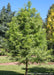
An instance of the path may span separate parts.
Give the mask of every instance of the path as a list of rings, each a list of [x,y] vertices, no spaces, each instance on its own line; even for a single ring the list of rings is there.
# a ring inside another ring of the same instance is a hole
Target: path
[[[12,62],[8,63],[0,63],[0,65],[20,65],[18,64],[23,65],[25,64],[21,63],[21,64],[18,62]],[[54,62],[51,62],[47,63],[42,63],[40,64],[46,65],[44,64],[50,65],[54,65]],[[38,63],[34,62],[33,65],[39,65],[40,63]],[[33,64],[31,63],[29,62],[29,64]]]

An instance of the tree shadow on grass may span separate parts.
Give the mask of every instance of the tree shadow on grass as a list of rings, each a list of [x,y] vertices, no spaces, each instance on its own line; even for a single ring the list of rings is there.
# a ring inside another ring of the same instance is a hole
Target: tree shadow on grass
[[[28,68],[28,73],[52,73],[54,75],[54,69],[50,68],[39,67],[35,66],[37,67]],[[26,69],[24,68],[23,68],[24,70]]]
[[[23,75],[25,74],[21,74],[17,72],[9,71],[5,71],[1,70],[0,73],[0,75]]]
[[[28,68],[28,73],[53,73],[53,75],[54,75],[54,69],[50,68],[38,67],[34,67],[32,68]]]

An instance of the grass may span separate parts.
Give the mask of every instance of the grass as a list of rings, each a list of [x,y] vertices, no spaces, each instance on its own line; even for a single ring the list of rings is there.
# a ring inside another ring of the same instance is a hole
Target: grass
[[[24,75],[25,71],[25,65],[0,65],[0,75]],[[28,73],[35,73],[33,72],[42,73],[54,73],[54,65],[43,65],[39,64],[41,65],[29,65],[28,68]],[[10,60],[10,58],[6,56],[7,57],[3,56],[5,57],[1,56],[0,57],[0,63],[5,63],[14,61],[13,62],[16,60],[12,61],[14,60]]]
[[[4,66],[6,65],[2,66],[4,65],[0,65],[0,75],[24,75],[25,71],[25,65],[10,65]],[[35,73],[33,72],[42,73],[54,73],[54,65],[36,65],[38,66],[34,65],[29,65],[28,69],[28,73]]]
[[[29,67],[29,71],[27,72],[31,73],[29,72],[36,73],[34,72],[39,73],[54,73],[54,65],[41,65],[35,66],[35,65],[31,67]]]
[[[5,63],[12,62],[16,62],[16,61],[11,59],[11,57],[5,56],[0,56],[0,63]]]
[[[0,68],[0,75],[24,75],[22,74],[26,71],[22,69],[23,67],[23,65],[20,66],[16,65],[6,65],[8,66],[3,65],[5,66],[1,65]]]

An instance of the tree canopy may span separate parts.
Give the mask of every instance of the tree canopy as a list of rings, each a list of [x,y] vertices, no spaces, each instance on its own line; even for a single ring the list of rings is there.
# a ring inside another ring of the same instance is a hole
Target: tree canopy
[[[47,37],[48,42],[49,40],[48,44],[49,50],[50,48],[54,49],[54,3],[50,8],[48,12],[47,19],[47,25],[46,27]]]
[[[15,17],[13,17],[11,22],[9,24],[8,22],[9,30],[7,32],[8,42],[7,40],[9,50],[12,54],[12,56],[17,56],[21,59],[20,60],[25,62],[26,64],[26,68],[27,66],[28,60],[30,60],[30,57],[35,54],[35,51],[38,50],[45,50],[46,48],[46,38],[45,29],[42,28],[43,22],[42,24],[42,20],[39,14],[38,12],[37,14],[37,10],[35,8],[31,8],[31,2],[29,1],[27,5],[27,7],[23,8],[20,9]],[[27,68],[26,69],[27,71]]]
[[[6,32],[9,28],[10,27],[6,24],[10,22],[11,22],[12,17],[14,16],[15,12],[13,12],[12,13],[10,4],[9,2],[6,9],[4,5],[2,9],[0,12],[0,47],[2,47],[2,45],[4,42]]]

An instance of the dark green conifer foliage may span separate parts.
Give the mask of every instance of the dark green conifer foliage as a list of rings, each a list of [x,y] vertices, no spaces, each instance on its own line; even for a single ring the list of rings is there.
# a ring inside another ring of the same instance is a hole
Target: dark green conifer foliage
[[[8,2],[7,8],[7,12],[10,12],[11,10],[10,2],[9,4]]]
[[[14,16],[15,12],[13,12],[12,13],[10,4],[9,2],[6,9],[4,5],[0,13],[0,44],[2,47],[1,43],[2,45],[4,43],[5,35],[6,32],[9,28],[7,24],[7,23],[11,22],[12,17]]]

